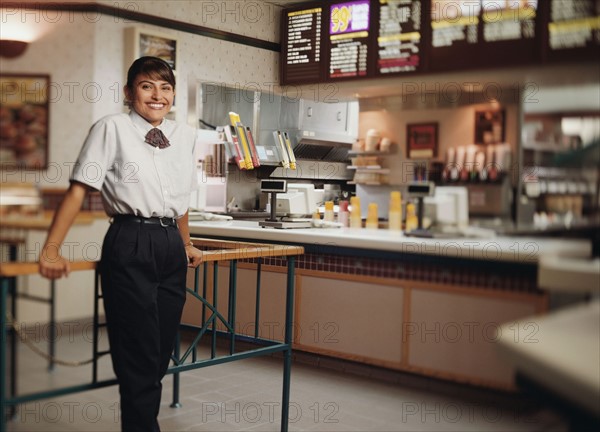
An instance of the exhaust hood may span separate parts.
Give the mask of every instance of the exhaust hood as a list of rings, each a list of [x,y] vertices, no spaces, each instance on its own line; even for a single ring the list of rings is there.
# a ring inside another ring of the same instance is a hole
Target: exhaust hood
[[[289,136],[296,159],[312,160],[334,162],[346,162],[348,158],[348,153],[358,136],[358,119],[359,109],[357,101],[331,103],[288,98],[270,94],[260,98],[259,128],[259,144],[270,144],[263,140],[271,140],[273,130],[286,132]]]

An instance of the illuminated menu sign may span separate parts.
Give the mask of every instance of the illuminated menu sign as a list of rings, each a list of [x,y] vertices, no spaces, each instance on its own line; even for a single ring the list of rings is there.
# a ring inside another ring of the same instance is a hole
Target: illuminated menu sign
[[[367,75],[367,68],[369,33],[370,5],[369,0],[355,1],[335,4],[330,6],[329,37],[329,78],[337,78],[363,77]]]
[[[380,5],[379,14],[379,32],[377,40],[378,55],[377,70],[380,74],[387,74],[413,72],[417,70],[421,62],[421,10],[422,6],[420,0],[379,0]]]
[[[577,0],[563,1],[551,0],[550,5],[550,11],[548,23],[548,35],[547,48],[550,59],[559,58],[567,58],[571,54],[584,58],[588,55],[593,55],[597,58],[600,41],[600,1],[592,0]]]
[[[291,83],[305,81],[319,81],[321,78],[321,60],[322,8],[314,8],[290,12],[286,13],[286,29],[283,49],[282,74],[286,83]]]
[[[439,48],[459,46],[467,47],[478,43],[478,33],[479,17],[481,9],[481,4],[472,1],[462,2],[451,2],[443,0],[432,0],[431,18],[432,22],[432,47]]]
[[[483,42],[511,41],[517,41],[531,39],[536,37],[535,26],[537,11],[537,0],[520,1],[507,1],[504,5],[497,1],[482,0],[483,20]]]
[[[429,52],[429,65],[431,70],[449,70],[462,68],[464,63],[473,59],[474,50],[479,40],[478,30],[480,19],[481,6],[480,2],[468,1],[458,1],[432,0],[430,14],[432,34],[431,45]]]
[[[477,69],[532,65],[540,65],[557,61],[597,61],[600,44],[600,0],[318,0],[282,10],[281,65],[281,84],[330,83],[345,80],[433,72],[462,71]]]
[[[432,0],[430,13],[432,32],[432,38],[429,59],[430,70],[438,71],[449,70],[458,70],[479,67],[490,67],[531,63],[538,59],[540,51],[537,32],[538,10],[538,0],[466,0],[462,1]]]

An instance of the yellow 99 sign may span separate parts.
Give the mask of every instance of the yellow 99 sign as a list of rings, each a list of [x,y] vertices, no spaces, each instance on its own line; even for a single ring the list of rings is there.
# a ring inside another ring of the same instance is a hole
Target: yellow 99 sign
[[[332,34],[345,32],[348,28],[350,24],[352,11],[350,6],[344,6],[340,7],[335,7],[332,9],[331,18],[332,25],[331,32]]]

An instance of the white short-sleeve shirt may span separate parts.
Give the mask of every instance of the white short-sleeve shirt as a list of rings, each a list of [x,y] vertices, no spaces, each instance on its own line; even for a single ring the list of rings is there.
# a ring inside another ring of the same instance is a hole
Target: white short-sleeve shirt
[[[166,119],[158,126],[169,140],[170,146],[161,150],[145,142],[145,134],[154,127],[133,110],[128,114],[124,113],[106,116],[93,125],[85,141],[73,170],[70,180],[79,182],[101,191],[104,208],[108,215],[129,214],[145,217],[181,217],[188,211],[191,192],[198,187],[196,170],[195,149],[197,141],[197,130],[187,125],[183,125]]]

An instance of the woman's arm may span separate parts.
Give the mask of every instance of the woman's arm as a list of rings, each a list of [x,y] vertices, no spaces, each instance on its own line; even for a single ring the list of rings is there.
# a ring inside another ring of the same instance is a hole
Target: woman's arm
[[[191,242],[191,238],[189,230],[189,210],[185,215],[178,219],[178,225],[181,237],[185,246],[185,250],[188,258],[188,267],[197,267],[202,261],[202,251],[195,248]]]
[[[81,208],[84,199],[87,193],[88,187],[78,182],[72,182],[53,218],[46,241],[40,253],[39,262],[39,272],[42,276],[52,279],[68,276],[70,269],[69,261],[60,255],[60,249],[67,234]]]

